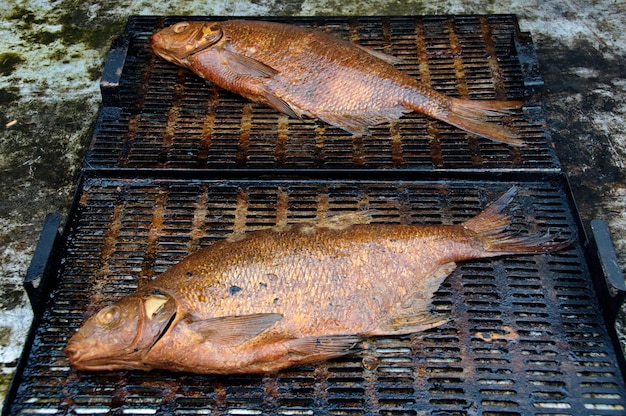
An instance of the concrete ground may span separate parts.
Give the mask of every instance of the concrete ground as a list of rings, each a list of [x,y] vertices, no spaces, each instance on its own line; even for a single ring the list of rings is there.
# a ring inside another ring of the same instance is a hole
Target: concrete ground
[[[38,238],[45,215],[52,210],[67,214],[84,152],[99,105],[98,79],[112,36],[121,32],[128,16],[133,14],[226,15],[394,15],[515,13],[523,30],[532,33],[545,83],[544,101],[549,125],[560,160],[570,179],[583,220],[602,218],[608,221],[622,270],[626,268],[626,33],[626,2],[622,0],[571,1],[567,2],[531,0],[429,1],[345,0],[185,1],[151,2],[140,0],[120,2],[113,1],[41,0],[35,2],[8,0],[0,4],[0,397],[4,395],[30,323],[31,312],[21,284]]]

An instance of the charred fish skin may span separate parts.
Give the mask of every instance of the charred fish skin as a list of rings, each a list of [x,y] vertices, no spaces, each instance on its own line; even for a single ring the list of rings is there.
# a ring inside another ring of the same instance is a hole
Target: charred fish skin
[[[561,240],[550,234],[519,235],[509,232],[510,219],[500,212],[512,201],[517,189],[513,187],[481,213],[461,224],[432,226],[385,224],[357,224],[339,221],[284,226],[239,235],[207,247],[189,256],[134,293],[87,320],[67,344],[66,353],[75,368],[84,370],[121,369],[152,369],[221,374],[274,372],[294,365],[324,360],[351,353],[361,338],[373,336],[396,336],[424,331],[447,323],[449,316],[431,312],[434,293],[459,261],[513,254],[527,254],[557,251],[569,245],[573,240]]]
[[[218,22],[180,22],[156,33],[151,38],[151,45],[155,54],[171,62],[189,69],[201,77],[225,89],[239,94],[252,101],[265,104],[293,117],[314,117],[354,134],[369,134],[369,127],[400,118],[403,114],[414,111],[436,118],[482,137],[516,146],[524,145],[518,134],[498,124],[487,121],[490,116],[507,114],[523,105],[518,101],[489,101],[467,100],[447,96],[425,86],[391,65],[399,59],[357,45],[316,30],[272,22],[236,20]]]

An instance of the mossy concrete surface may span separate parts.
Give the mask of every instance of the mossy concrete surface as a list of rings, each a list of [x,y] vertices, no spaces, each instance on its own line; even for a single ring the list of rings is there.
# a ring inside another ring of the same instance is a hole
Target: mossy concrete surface
[[[20,352],[32,316],[21,284],[47,212],[67,213],[85,149],[100,100],[98,85],[105,54],[114,35],[121,32],[128,17],[135,14],[156,15],[393,15],[515,13],[523,29],[532,33],[546,85],[544,100],[549,124],[563,167],[567,171],[584,220],[599,217],[608,220],[623,268],[626,264],[626,182],[624,175],[626,159],[626,14],[623,1],[599,0],[593,2],[525,1],[512,0],[448,1],[318,0],[184,1],[152,2],[135,0],[122,2],[111,1],[41,0],[33,2],[9,0],[0,4],[0,393],[5,390]]]

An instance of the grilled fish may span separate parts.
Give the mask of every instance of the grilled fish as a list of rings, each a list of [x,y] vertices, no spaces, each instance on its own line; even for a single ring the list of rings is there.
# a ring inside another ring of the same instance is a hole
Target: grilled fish
[[[265,104],[293,117],[314,117],[354,134],[369,134],[368,127],[400,118],[403,114],[415,111],[435,118],[482,137],[516,146],[524,145],[518,134],[509,129],[488,120],[492,116],[511,114],[510,110],[520,108],[522,103],[518,101],[472,100],[450,97],[429,88],[393,66],[399,59],[312,29],[272,22],[232,20],[219,22],[180,22],[155,33],[151,38],[151,46],[155,54],[175,64],[188,68],[196,74],[220,87],[239,94],[252,101]]]
[[[433,294],[459,261],[517,253],[542,253],[561,249],[572,241],[559,241],[549,234],[517,236],[507,230],[511,220],[500,211],[512,200],[517,190],[513,187],[478,215],[461,224],[432,226],[360,223],[341,219],[314,224],[296,224],[236,235],[195,252],[131,294],[89,318],[69,341],[64,353],[78,370],[153,369],[220,374],[273,372],[293,365],[323,360],[351,353],[362,337],[403,335],[427,330],[447,322],[448,316],[430,311]]]

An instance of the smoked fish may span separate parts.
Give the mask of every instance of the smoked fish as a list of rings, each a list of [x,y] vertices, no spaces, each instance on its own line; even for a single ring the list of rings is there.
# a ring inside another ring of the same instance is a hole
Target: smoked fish
[[[260,102],[292,117],[313,117],[354,134],[369,134],[368,127],[395,120],[409,112],[419,112],[440,120],[482,137],[516,146],[526,145],[517,133],[489,119],[490,117],[506,115],[523,106],[521,101],[474,100],[449,97],[426,86],[393,66],[399,59],[381,52],[369,49],[316,30],[286,24],[261,21],[230,20],[218,22],[179,22],[152,35],[151,46],[155,54],[173,63],[187,68],[199,76],[222,88],[241,95],[254,102]]]
[[[503,255],[541,253],[559,250],[572,243],[553,234],[516,234],[509,230],[510,219],[500,211],[514,199],[515,186],[475,217],[456,225],[411,225],[366,223],[341,218],[317,223],[295,224],[235,235],[195,252],[134,292],[90,317],[68,342],[64,352],[77,370],[153,369],[218,374],[274,372],[293,365],[329,359],[351,353],[364,337],[405,335],[431,329],[447,322],[450,318],[445,314],[431,311],[433,295],[460,261]]]

